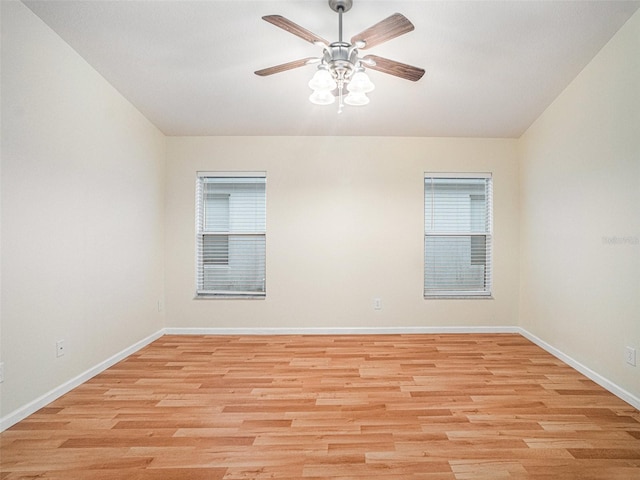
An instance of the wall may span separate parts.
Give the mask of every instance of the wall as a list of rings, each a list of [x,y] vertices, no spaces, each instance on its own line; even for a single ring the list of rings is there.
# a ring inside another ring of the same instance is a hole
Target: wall
[[[635,347],[640,354],[640,43],[640,13],[638,11],[534,124],[521,139],[520,183],[521,187],[521,281],[520,322],[522,327],[634,395],[640,398],[640,368],[626,365],[623,354],[625,346]]]
[[[158,312],[158,300],[163,298],[163,268],[164,136],[67,45],[21,3],[2,0],[2,190],[2,268],[0,361],[4,362],[5,381],[0,386],[2,418],[162,328],[164,315]],[[65,356],[56,358],[56,340],[65,339]]]
[[[518,266],[518,201],[516,140],[322,137],[174,137],[167,139],[166,280],[167,328],[296,328],[458,326],[517,326]],[[194,252],[195,182],[197,171],[235,171],[267,171],[267,296],[265,300],[194,300],[195,284]],[[495,229],[494,300],[423,300],[423,179],[425,171],[494,172]],[[373,298],[381,298],[382,310],[373,310]]]

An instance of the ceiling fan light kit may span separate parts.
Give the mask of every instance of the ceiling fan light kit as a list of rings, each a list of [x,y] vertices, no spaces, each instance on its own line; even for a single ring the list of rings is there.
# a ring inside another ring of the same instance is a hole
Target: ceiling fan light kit
[[[314,104],[323,106],[324,105],[330,105],[335,103],[335,97],[330,91],[314,90],[314,92],[310,95],[309,100]]]
[[[323,55],[318,58],[306,58],[256,71],[258,76],[266,76],[302,66],[317,63],[317,70],[309,82],[309,86],[313,91],[308,100],[317,105],[331,105],[338,99],[338,113],[342,112],[344,105],[361,106],[368,104],[370,100],[367,96],[375,87],[365,72],[366,67],[375,70],[412,81],[417,81],[425,74],[423,69],[384,58],[371,55],[361,57],[358,52],[414,30],[413,24],[401,14],[396,13],[351,38],[350,43],[342,40],[342,14],[350,10],[353,4],[353,0],[329,0],[329,7],[339,14],[339,36],[338,41],[330,43],[313,33],[279,15],[269,15],[261,18],[323,49]]]
[[[375,85],[371,81],[368,76],[363,69],[357,71],[352,77],[350,81],[347,86],[347,90],[351,93],[361,93],[365,94],[370,92],[375,89]]]
[[[318,69],[312,78],[309,82],[309,86],[312,90],[317,91],[331,91],[337,88],[337,84],[334,78],[325,65],[320,65]]]

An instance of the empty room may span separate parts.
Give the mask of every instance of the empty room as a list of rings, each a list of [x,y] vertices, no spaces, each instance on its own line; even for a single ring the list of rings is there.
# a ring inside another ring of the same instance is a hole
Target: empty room
[[[640,480],[640,1],[529,1],[221,0],[217,1],[1,0],[0,294],[0,479],[284,479],[603,479]]]

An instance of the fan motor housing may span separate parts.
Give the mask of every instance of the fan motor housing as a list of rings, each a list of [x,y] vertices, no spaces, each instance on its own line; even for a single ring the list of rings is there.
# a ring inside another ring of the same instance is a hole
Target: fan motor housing
[[[323,63],[329,66],[330,70],[337,72],[339,78],[346,79],[350,78],[352,75],[359,62],[357,49],[352,48],[351,44],[344,42],[332,42],[325,51],[323,58]]]

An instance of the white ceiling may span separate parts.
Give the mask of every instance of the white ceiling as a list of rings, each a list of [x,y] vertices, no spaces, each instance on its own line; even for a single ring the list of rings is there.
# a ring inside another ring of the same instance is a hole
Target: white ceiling
[[[325,0],[245,0],[176,1],[24,0],[25,4],[72,47],[166,135],[335,135],[519,137],[608,41],[640,5],[640,1],[390,1],[354,0],[354,7],[343,16],[345,40],[395,12],[403,13],[416,27],[414,31],[366,51],[426,69],[425,77],[415,83],[374,71],[369,72],[376,88],[367,107],[348,107],[338,116],[336,105],[321,107],[310,103],[307,83],[315,70],[312,65],[266,77],[255,76],[253,71],[300,58],[320,55],[319,48],[260,19],[265,14],[280,14],[331,42],[337,40],[338,18]]]

